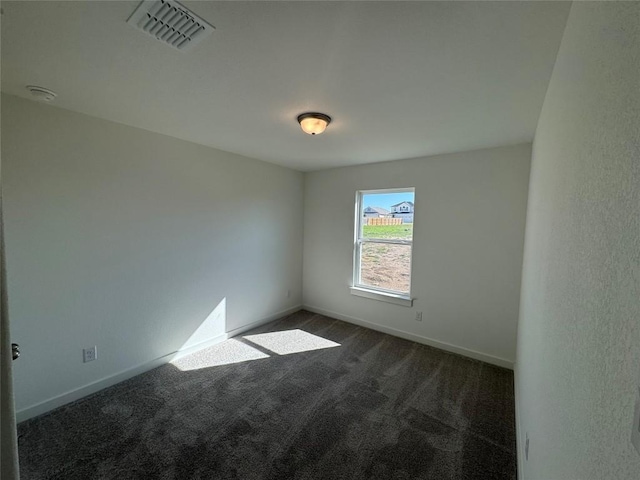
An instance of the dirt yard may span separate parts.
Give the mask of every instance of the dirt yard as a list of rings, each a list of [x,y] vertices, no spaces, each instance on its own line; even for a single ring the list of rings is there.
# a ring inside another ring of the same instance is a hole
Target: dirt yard
[[[409,292],[411,260],[411,247],[406,245],[373,244],[367,243],[363,245],[361,260],[361,282],[366,285],[375,286],[388,289],[405,292]]]

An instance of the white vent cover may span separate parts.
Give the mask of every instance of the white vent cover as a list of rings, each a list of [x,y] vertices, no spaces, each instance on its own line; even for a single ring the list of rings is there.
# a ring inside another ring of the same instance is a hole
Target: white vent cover
[[[199,43],[213,32],[214,27],[174,0],[143,0],[126,22],[155,37],[156,39],[180,50],[185,51]]]

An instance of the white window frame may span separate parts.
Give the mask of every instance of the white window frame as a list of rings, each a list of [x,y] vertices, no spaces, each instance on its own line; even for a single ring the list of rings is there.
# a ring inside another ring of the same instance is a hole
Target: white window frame
[[[405,188],[377,189],[378,190],[361,190],[356,192],[354,232],[353,259],[353,270],[352,285],[350,288],[351,294],[367,298],[384,301],[404,306],[411,307],[413,302],[411,294],[413,267],[411,270],[409,281],[409,292],[403,292],[367,285],[361,283],[361,246],[365,243],[376,243],[406,245],[411,246],[411,255],[410,264],[412,268],[413,240],[413,235],[411,240],[378,239],[370,238],[364,239],[362,235],[364,220],[364,213],[363,196],[371,194],[382,194],[405,193],[410,192],[414,194],[414,205],[415,203],[415,187],[407,187]],[[414,226],[415,224],[415,212],[414,214]]]

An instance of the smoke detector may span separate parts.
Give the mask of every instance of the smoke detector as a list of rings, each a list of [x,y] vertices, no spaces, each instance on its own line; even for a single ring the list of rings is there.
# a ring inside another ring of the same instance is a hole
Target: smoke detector
[[[51,90],[43,87],[35,86],[31,85],[27,85],[26,88],[31,94],[34,99],[45,102],[51,102],[56,98],[57,94]]]
[[[216,28],[176,1],[172,0],[143,0],[126,22],[168,45],[182,51],[186,51],[198,44],[212,33]]]

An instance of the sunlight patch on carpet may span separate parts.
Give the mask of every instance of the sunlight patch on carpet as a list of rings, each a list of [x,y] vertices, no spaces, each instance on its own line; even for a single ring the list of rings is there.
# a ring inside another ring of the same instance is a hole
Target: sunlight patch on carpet
[[[273,352],[279,355],[284,355],[329,348],[338,347],[340,344],[313,334],[298,329],[243,336],[243,338],[263,348]]]
[[[182,371],[194,370],[217,366],[233,364],[248,361],[269,358],[269,355],[238,340],[234,339],[230,339],[221,343],[170,362]]]

